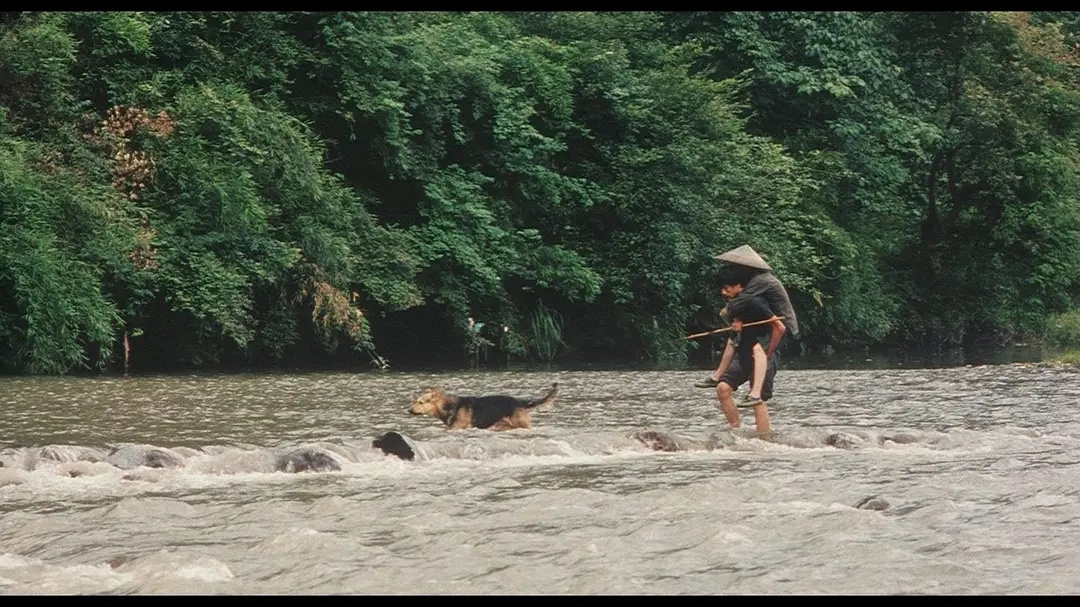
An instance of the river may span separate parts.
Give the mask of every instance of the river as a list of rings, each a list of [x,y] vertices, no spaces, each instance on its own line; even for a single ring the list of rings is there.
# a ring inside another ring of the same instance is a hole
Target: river
[[[226,374],[0,378],[0,594],[1072,594],[1080,591],[1080,372],[1038,364],[1016,363],[926,368],[783,369],[777,377],[770,437],[757,437],[749,410],[739,430],[728,429],[711,390],[693,387],[702,370],[577,370]],[[435,418],[409,416],[405,410],[424,385],[441,385],[451,393],[541,396],[554,381],[561,387],[556,404],[535,412],[531,430],[447,432]],[[340,469],[300,472],[280,468],[281,457],[297,449],[326,453]],[[411,462],[372,449],[372,439],[388,431],[402,432],[419,448]],[[650,430],[679,448],[658,452],[639,437]]]

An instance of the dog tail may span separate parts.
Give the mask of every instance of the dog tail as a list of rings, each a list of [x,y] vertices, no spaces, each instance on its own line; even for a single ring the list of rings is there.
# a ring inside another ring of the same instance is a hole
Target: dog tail
[[[558,393],[558,383],[553,383],[548,393],[542,398],[526,404],[526,408],[532,408],[539,407],[551,404],[555,401]]]

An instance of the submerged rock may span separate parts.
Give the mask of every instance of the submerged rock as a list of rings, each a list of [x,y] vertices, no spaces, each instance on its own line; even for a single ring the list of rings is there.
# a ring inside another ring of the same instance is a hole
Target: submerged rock
[[[194,448],[190,447],[178,446],[171,449],[175,452],[186,458],[189,458],[195,456],[203,455],[205,453],[199,449]]]
[[[825,444],[834,447],[844,449],[852,449],[861,445],[865,441],[857,436],[850,434],[841,432],[837,432],[826,437]]]
[[[705,448],[710,451],[714,450],[730,448],[736,444],[737,440],[736,436],[732,432],[726,431],[716,431],[709,435],[705,442]]]
[[[670,432],[654,430],[632,431],[629,436],[657,452],[709,451],[729,446],[731,442],[725,442],[723,438],[716,435],[711,435],[704,440],[695,439]]]
[[[391,431],[379,437],[375,438],[372,442],[372,447],[380,450],[387,455],[392,455],[404,460],[410,461],[415,459],[417,451],[415,446],[410,439],[399,433]]]
[[[181,467],[185,459],[180,455],[168,449],[144,445],[131,445],[121,447],[114,450],[105,458],[106,462],[121,469],[128,470],[140,467],[157,468],[172,468]]]
[[[274,461],[274,470],[289,473],[341,471],[341,464],[329,451],[316,447],[302,447],[276,457]]]
[[[105,459],[102,453],[96,449],[88,447],[65,445],[49,445],[41,448],[39,455],[40,459],[61,463],[67,463],[80,461],[91,462],[99,462]]]
[[[664,432],[652,430],[631,432],[630,436],[655,451],[666,452],[675,452],[684,450],[677,439],[672,435]]]
[[[909,433],[902,432],[896,434],[888,435],[884,435],[879,439],[883,444],[888,441],[898,444],[910,444],[918,442],[918,438],[916,435]]]
[[[859,509],[880,511],[887,510],[890,506],[889,502],[879,496],[870,496],[856,503],[854,507]]]

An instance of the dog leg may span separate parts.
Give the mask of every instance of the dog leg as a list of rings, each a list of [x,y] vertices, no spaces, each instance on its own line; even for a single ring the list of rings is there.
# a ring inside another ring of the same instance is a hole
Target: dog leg
[[[467,429],[472,426],[472,413],[470,409],[466,408],[459,408],[448,425],[448,430],[462,430]]]
[[[531,419],[530,412],[526,409],[516,409],[508,419],[509,425],[512,428],[527,429],[531,427]]]

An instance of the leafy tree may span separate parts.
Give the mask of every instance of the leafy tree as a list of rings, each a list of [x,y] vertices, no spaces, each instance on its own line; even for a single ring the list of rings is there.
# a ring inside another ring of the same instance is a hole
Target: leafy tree
[[[45,148],[7,136],[0,136],[0,331],[0,343],[5,347],[0,360],[8,370],[55,374],[94,364],[103,366],[111,357],[110,350],[121,320],[103,282],[106,271],[117,271],[126,261],[124,252],[134,242],[134,226],[114,219],[121,200],[107,189],[88,182],[76,172],[60,166]]]

